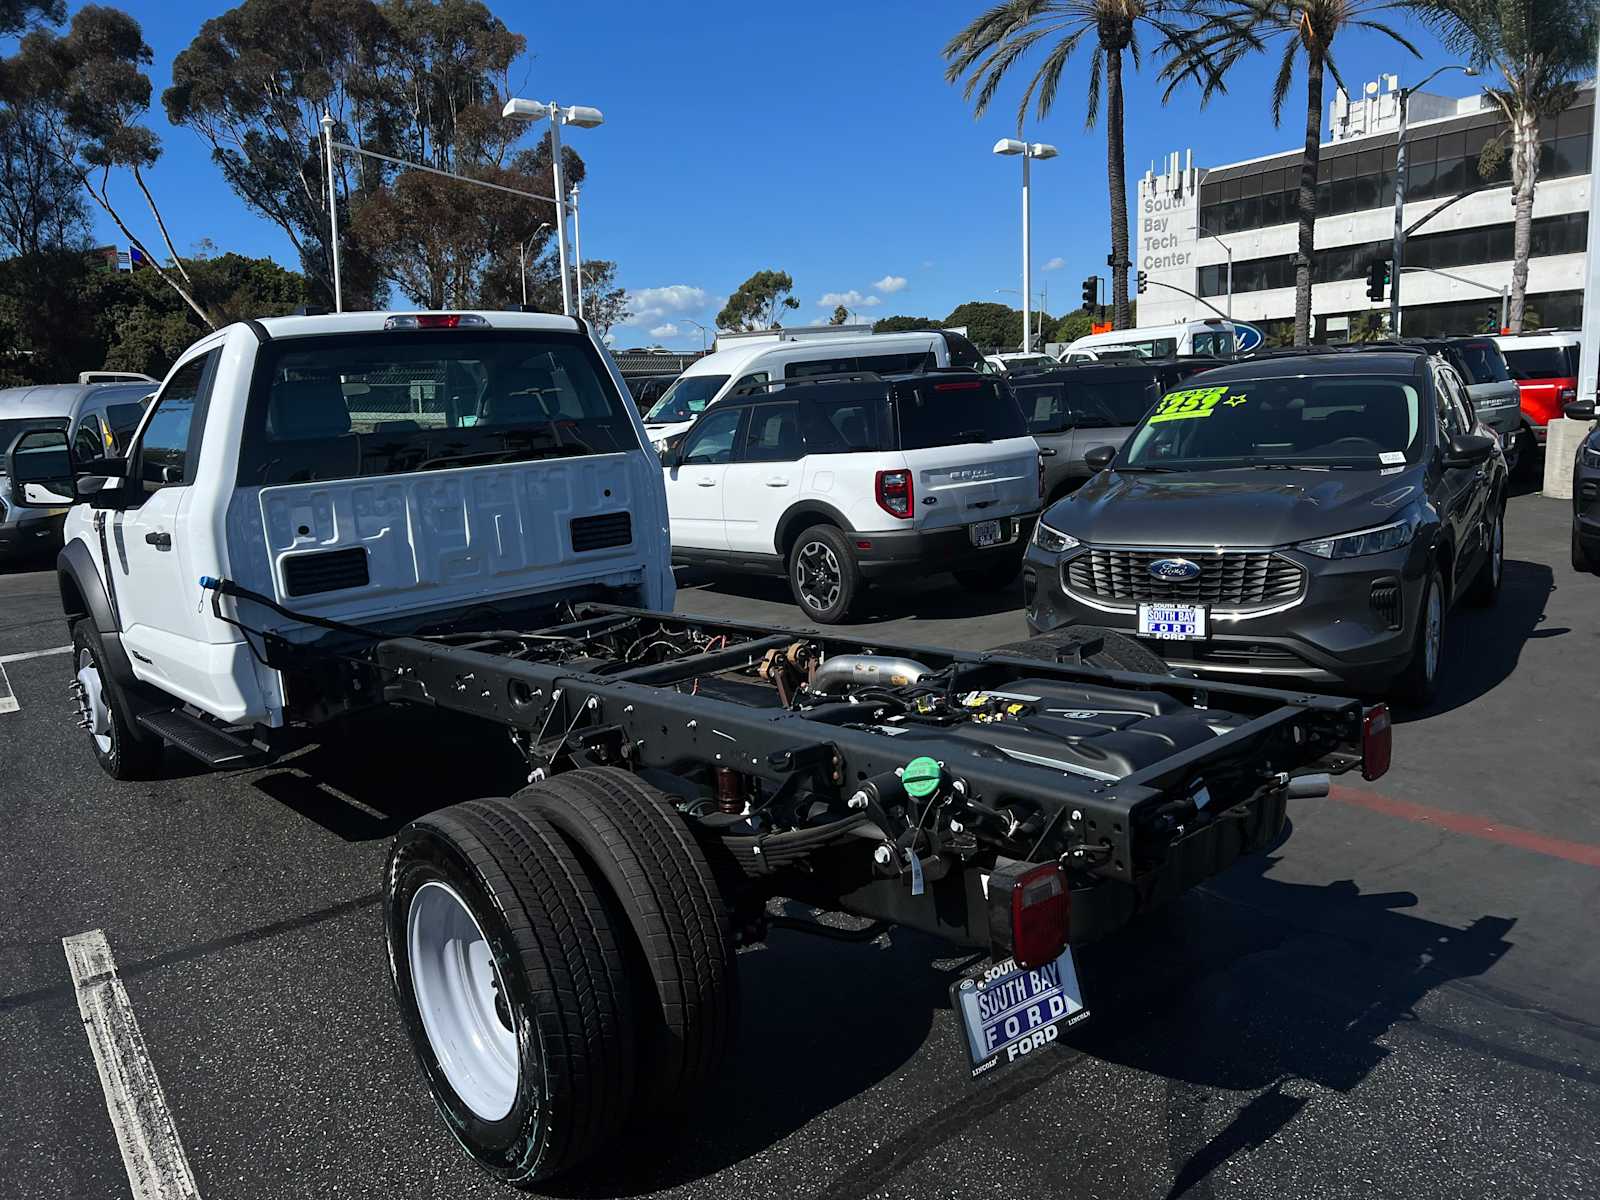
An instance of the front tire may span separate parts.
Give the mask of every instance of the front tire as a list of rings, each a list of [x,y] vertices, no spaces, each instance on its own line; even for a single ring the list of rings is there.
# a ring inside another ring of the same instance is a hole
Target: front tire
[[[1600,566],[1585,547],[1581,538],[1578,522],[1574,517],[1571,532],[1571,564],[1574,571],[1583,574],[1600,574]]]
[[[1442,577],[1436,567],[1431,569],[1418,610],[1417,629],[1410,660],[1391,688],[1393,699],[1412,707],[1423,708],[1435,699],[1443,645],[1445,618]]]
[[[862,589],[863,582],[852,550],[843,532],[832,526],[819,525],[806,529],[794,543],[788,558],[788,579],[796,602],[807,617],[821,624],[836,624],[846,621]]]
[[[629,1112],[635,1085],[634,1012],[619,915],[558,832],[543,818],[498,799],[457,805],[412,822],[397,836],[386,870],[384,914],[393,987],[413,1046],[444,1122],[466,1152],[496,1177],[517,1185],[547,1179],[591,1158],[618,1135]]]
[[[79,724],[88,732],[92,752],[103,771],[112,778],[121,781],[148,779],[156,775],[160,766],[163,748],[162,743],[137,725],[128,707],[125,691],[109,674],[104,646],[100,635],[89,618],[81,618],[72,627],[74,680],[73,693],[78,709]]]

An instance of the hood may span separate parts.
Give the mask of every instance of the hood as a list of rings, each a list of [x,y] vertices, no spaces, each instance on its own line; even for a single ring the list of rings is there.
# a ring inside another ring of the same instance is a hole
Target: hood
[[[1153,547],[1274,546],[1381,525],[1395,518],[1424,493],[1422,465],[1393,471],[1240,470],[1158,474],[1100,472],[1074,493],[1047,510],[1043,519],[1051,526],[1090,543]]]

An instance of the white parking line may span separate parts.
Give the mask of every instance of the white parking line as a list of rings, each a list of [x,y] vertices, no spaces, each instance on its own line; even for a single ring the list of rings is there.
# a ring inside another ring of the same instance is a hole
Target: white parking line
[[[70,644],[41,650],[17,653],[0,657],[0,665],[44,657],[71,653],[73,648]]]
[[[95,930],[62,939],[80,1010],[100,1077],[108,1109],[135,1200],[199,1200],[193,1175],[151,1060],[103,932]]]
[[[12,688],[4,666],[4,660],[0,660],[0,714],[18,711],[20,707]]]

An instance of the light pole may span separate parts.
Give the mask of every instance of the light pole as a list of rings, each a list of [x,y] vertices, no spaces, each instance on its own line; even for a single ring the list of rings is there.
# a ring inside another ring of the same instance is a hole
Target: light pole
[[[1390,336],[1399,336],[1401,329],[1400,296],[1400,279],[1404,246],[1403,214],[1407,176],[1406,153],[1406,137],[1408,121],[1408,104],[1410,97],[1437,76],[1450,70],[1459,70],[1469,77],[1478,75],[1475,67],[1456,64],[1438,68],[1417,84],[1399,90],[1397,94],[1399,113],[1395,183],[1394,227],[1390,279]]]
[[[519,260],[521,271],[521,287],[522,304],[525,309],[528,304],[528,297],[526,273],[526,254],[528,249],[541,232],[550,227],[549,222],[542,222],[531,236],[524,242],[519,243]]]
[[[514,97],[505,103],[502,112],[503,118],[534,122],[548,118],[551,124],[551,144],[559,267],[562,287],[563,315],[573,315],[571,291],[566,245],[566,193],[562,178],[562,148],[560,130],[563,123],[583,128],[592,128],[603,124],[603,116],[599,109],[585,106],[561,106],[555,102],[538,102]]]
[[[1232,320],[1233,276],[1233,252],[1231,246],[1214,233],[1197,223],[1193,231],[1203,236],[1209,237],[1223,247],[1227,257],[1227,276],[1226,280],[1227,302],[1227,319]]]
[[[704,354],[707,348],[707,327],[700,323],[686,317],[682,319],[687,323],[690,324],[699,330],[702,336],[702,354]]]
[[[582,319],[584,307],[580,229],[580,218],[578,206],[579,186],[575,185],[571,188],[569,200],[572,214],[575,269],[576,301],[577,316]]]
[[[336,191],[333,133],[334,123],[331,113],[325,110],[320,122],[323,136],[327,168],[328,198],[330,214],[330,247],[332,262],[334,301],[336,314],[342,312],[342,286]]]
[[[1047,283],[1041,287],[1039,321],[1039,335],[1042,343],[1044,336],[1043,319],[1048,310],[1047,298],[1048,290]],[[994,289],[996,294],[1002,294],[1019,295],[1017,289],[1003,288]]]
[[[1005,156],[1020,156],[1022,160],[1022,262],[1023,354],[1031,350],[1032,334],[1030,304],[1031,282],[1031,258],[1030,247],[1031,225],[1030,190],[1030,160],[1055,158],[1059,151],[1052,145],[1041,143],[1027,143],[1018,139],[998,139],[993,148],[993,154]]]

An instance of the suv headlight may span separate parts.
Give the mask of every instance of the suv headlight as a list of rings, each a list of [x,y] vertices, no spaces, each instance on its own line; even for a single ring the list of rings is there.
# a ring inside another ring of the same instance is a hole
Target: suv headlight
[[[1050,527],[1041,520],[1036,523],[1032,539],[1034,545],[1047,553],[1060,553],[1076,548],[1081,544],[1080,540],[1068,534]]]
[[[1296,543],[1295,548],[1312,555],[1327,559],[1346,559],[1388,552],[1406,546],[1413,537],[1419,522],[1419,515],[1413,509],[1399,520],[1389,524],[1369,529]]]

